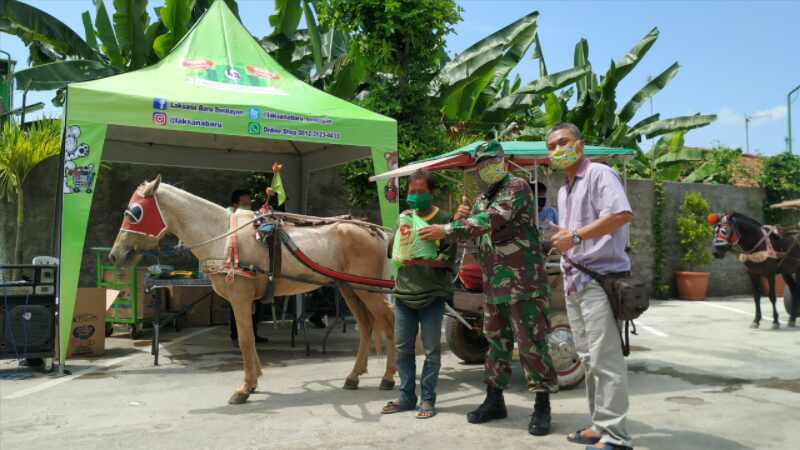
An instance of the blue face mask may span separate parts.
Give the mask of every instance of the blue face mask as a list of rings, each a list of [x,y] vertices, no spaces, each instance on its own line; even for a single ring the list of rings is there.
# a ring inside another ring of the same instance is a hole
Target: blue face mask
[[[424,192],[422,193],[416,193],[408,194],[406,201],[411,208],[420,211],[424,211],[430,208],[431,204],[431,194],[428,192]]]

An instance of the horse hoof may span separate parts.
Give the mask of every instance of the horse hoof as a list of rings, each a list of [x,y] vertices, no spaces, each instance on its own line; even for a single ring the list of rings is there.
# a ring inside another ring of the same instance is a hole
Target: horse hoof
[[[781,329],[780,328],[780,324],[778,322],[774,322],[772,325],[772,329],[775,330]]]
[[[353,380],[349,378],[348,377],[345,381],[343,388],[346,390],[357,390],[359,385],[359,380],[357,379]]]
[[[791,328],[795,328],[796,326],[796,319],[792,319],[790,320],[789,320],[787,325]]]
[[[395,380],[391,379],[382,379],[379,385],[379,390],[389,391],[394,389],[395,385]]]
[[[246,403],[250,395],[236,391],[230,398],[228,402],[231,405],[238,405]]]
[[[754,329],[758,329],[759,327],[759,322],[752,322],[750,326],[750,328]]]

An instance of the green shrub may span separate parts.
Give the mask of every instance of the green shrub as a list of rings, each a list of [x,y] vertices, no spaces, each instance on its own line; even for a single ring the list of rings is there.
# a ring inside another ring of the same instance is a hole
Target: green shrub
[[[711,255],[707,248],[712,238],[712,228],[707,219],[711,209],[706,199],[698,193],[689,192],[685,194],[682,202],[677,220],[677,230],[680,246],[683,254],[681,259],[687,270],[698,268],[711,263]]]
[[[760,185],[766,192],[766,202],[764,212],[767,223],[778,225],[789,225],[796,224],[800,219],[797,211],[777,209],[770,208],[769,205],[786,200],[800,198],[800,156],[785,152],[768,158],[765,162],[760,179]]]

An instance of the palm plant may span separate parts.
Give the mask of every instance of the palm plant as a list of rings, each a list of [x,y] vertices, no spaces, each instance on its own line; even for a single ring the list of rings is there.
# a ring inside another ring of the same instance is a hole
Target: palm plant
[[[22,247],[24,216],[24,184],[28,176],[36,166],[46,159],[59,154],[60,148],[60,122],[56,120],[43,120],[32,124],[28,130],[23,130],[15,123],[11,121],[6,122],[2,131],[2,145],[0,145],[0,198],[4,198],[8,201],[15,200],[17,205],[16,224],[16,233],[14,251],[14,260],[16,264],[21,264],[23,255]]]

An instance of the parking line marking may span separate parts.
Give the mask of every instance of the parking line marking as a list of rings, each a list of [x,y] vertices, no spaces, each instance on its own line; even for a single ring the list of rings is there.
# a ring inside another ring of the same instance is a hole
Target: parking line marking
[[[712,307],[729,311],[738,313],[742,315],[750,316],[753,314],[738,309],[727,306],[706,302],[699,302],[699,304],[700,304]]]
[[[151,351],[142,349],[133,354],[101,362],[97,365],[82,370],[76,371],[71,375],[66,376],[53,379],[3,397],[3,400],[12,400],[28,396],[62,384],[84,375],[93,373],[97,371],[125,361],[134,357],[139,356],[143,353],[147,354]],[[160,345],[160,348],[164,348],[215,329],[217,327],[210,327],[198,330],[164,344]]]
[[[662,337],[669,337],[669,335],[654,328],[646,325],[640,324],[638,324],[638,326],[647,331],[657,336]]]

